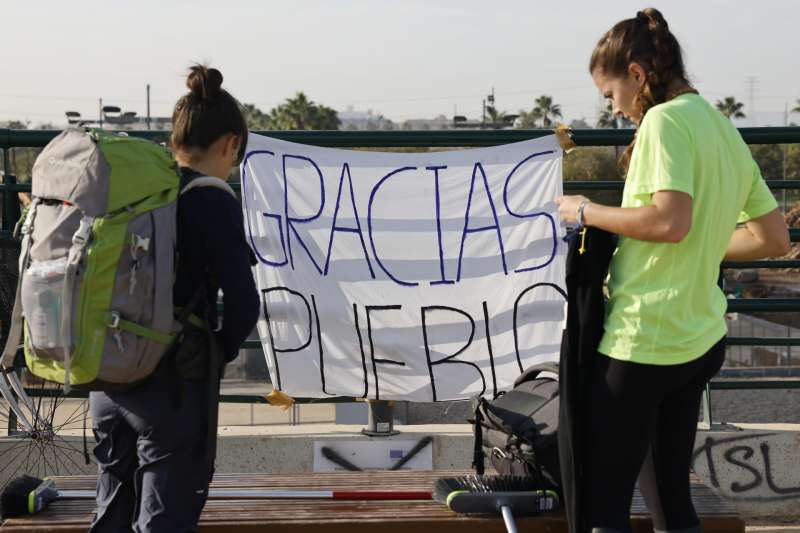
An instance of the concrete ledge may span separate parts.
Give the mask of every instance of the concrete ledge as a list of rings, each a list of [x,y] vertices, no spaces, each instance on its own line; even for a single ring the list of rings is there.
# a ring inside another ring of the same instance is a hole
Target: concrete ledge
[[[314,445],[316,441],[329,442],[407,440],[418,441],[427,436],[434,436],[432,454],[434,470],[470,468],[472,457],[472,426],[464,424],[434,425],[405,425],[395,426],[399,434],[386,437],[370,437],[361,434],[362,425],[305,424],[296,426],[270,426],[252,427],[228,426],[220,428],[217,458],[217,471],[227,473],[250,472],[278,473],[313,472]]]

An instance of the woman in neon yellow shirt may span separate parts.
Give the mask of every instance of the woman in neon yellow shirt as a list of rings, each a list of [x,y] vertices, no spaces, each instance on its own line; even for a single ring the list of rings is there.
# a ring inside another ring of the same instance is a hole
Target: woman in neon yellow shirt
[[[687,81],[680,46],[659,11],[649,8],[617,24],[599,40],[590,60],[590,74],[603,95],[612,100],[615,114],[625,115],[637,125],[636,139],[622,158],[628,169],[621,208],[594,203],[582,196],[565,196],[557,200],[562,221],[593,226],[618,234],[621,238],[609,269],[609,303],[587,403],[584,433],[592,439],[583,456],[587,525],[595,531],[630,531],[630,504],[637,475],[657,531],[699,531],[699,523],[690,498],[688,477],[702,390],[724,361],[726,298],[717,285],[721,260],[748,260],[786,254],[790,245],[786,226],[752,156],[735,127],[696,92]]]

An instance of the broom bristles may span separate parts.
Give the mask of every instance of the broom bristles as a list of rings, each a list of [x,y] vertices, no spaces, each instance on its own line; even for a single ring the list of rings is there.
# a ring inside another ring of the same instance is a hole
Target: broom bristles
[[[452,478],[440,478],[436,483],[434,489],[434,498],[455,512],[469,514],[495,514],[505,509],[521,516],[531,516],[556,509],[559,502],[558,493],[543,487],[535,478],[503,475],[481,476],[472,475]]]
[[[540,491],[544,488],[534,478],[522,476],[500,475],[471,475],[465,476],[438,479],[434,488],[434,498],[442,503],[446,503],[448,497],[452,492],[463,491],[475,493],[517,492]]]
[[[44,480],[32,476],[24,475],[9,482],[0,496],[0,519],[5,519],[23,516],[29,514],[28,510],[29,494],[37,488]]]

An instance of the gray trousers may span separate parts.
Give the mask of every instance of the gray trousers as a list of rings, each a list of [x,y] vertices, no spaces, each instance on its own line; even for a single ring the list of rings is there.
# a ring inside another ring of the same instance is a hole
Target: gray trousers
[[[197,531],[197,523],[208,494],[208,488],[213,472],[206,455],[209,408],[207,381],[180,381],[180,401],[178,406],[174,400],[175,387],[163,366],[145,383],[131,391],[119,393],[92,392],[89,398],[96,444],[94,455],[98,464],[97,499],[97,513],[89,532],[163,532],[180,533]]]

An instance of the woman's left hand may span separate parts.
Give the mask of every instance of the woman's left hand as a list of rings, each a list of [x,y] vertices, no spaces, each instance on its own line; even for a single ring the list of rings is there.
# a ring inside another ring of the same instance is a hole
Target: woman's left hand
[[[555,202],[558,206],[558,212],[562,221],[569,224],[577,224],[577,211],[580,204],[585,201],[589,203],[589,199],[581,195],[570,195],[555,198]]]

